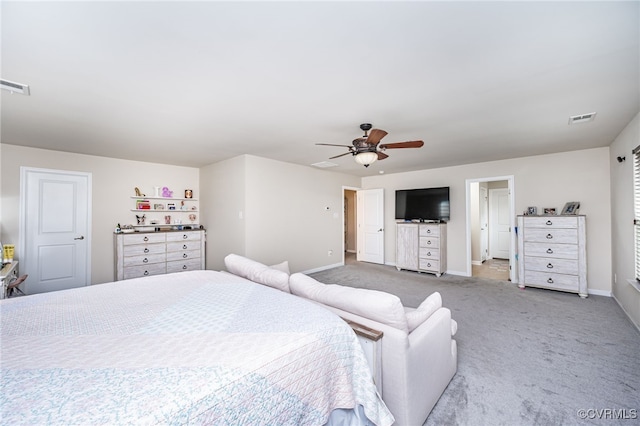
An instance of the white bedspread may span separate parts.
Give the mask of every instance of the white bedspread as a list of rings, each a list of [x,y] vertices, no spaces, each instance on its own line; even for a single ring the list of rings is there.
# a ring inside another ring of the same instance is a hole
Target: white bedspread
[[[122,424],[207,424],[320,425],[325,423],[333,409],[362,406],[368,419],[379,425],[392,424],[393,417],[376,394],[362,350],[351,328],[332,313],[300,298],[226,274],[212,271],[194,271],[104,284],[77,289],[2,300],[0,304],[1,330],[1,371],[0,418],[3,424],[58,424],[73,425]]]

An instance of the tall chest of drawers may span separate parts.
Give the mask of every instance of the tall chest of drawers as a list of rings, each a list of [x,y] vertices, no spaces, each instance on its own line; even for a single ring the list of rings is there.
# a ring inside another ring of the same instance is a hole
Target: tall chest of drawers
[[[446,223],[397,223],[396,228],[396,268],[400,271],[402,269],[433,273],[440,277],[447,269],[447,261],[446,254],[447,250]]]
[[[588,296],[587,283],[586,254],[586,217],[582,215],[572,215],[570,216],[518,216],[518,227],[520,234],[518,239],[519,257],[519,288],[530,286],[577,293],[583,298]]]
[[[180,231],[168,231],[121,233],[114,234],[115,257],[115,272],[116,280],[120,280],[140,277],[192,270],[203,270],[205,266],[205,230],[182,230]]]

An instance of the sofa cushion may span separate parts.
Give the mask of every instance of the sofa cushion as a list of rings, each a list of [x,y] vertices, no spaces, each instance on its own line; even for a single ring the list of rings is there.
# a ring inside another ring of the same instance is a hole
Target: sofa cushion
[[[290,285],[291,293],[336,308],[385,324],[403,331],[408,332],[407,322],[401,301],[397,296],[381,291],[348,287],[334,284],[324,284],[306,275],[299,273],[290,275]]]
[[[405,308],[407,323],[409,332],[412,331],[425,321],[438,309],[442,306],[442,299],[439,292],[435,292],[429,296],[415,309],[409,308]]]
[[[226,269],[233,274],[248,279],[252,281],[278,289],[285,292],[290,293],[289,284],[289,274],[277,269],[271,268],[261,263],[236,254],[230,254],[224,258]]]
[[[288,275],[290,275],[290,271],[288,261],[284,261],[278,264],[272,265],[271,264],[270,268],[278,270],[284,272]]]

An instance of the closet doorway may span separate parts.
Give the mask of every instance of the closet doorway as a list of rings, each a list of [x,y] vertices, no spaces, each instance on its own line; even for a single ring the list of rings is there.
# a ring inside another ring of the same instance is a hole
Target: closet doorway
[[[513,176],[499,177],[467,180],[467,245],[469,262],[467,272],[468,276],[472,276],[506,281],[507,280],[515,281],[515,235],[513,231],[515,224],[515,209],[513,201]]]

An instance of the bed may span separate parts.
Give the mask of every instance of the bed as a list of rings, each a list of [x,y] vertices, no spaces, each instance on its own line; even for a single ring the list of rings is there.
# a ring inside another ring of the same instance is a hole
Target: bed
[[[360,344],[349,326],[332,313],[303,299],[223,273],[212,271],[193,271],[100,284],[82,288],[0,300],[1,334],[1,377],[0,414],[3,424],[143,424],[320,425],[328,423],[390,425],[393,417],[377,394]]]

